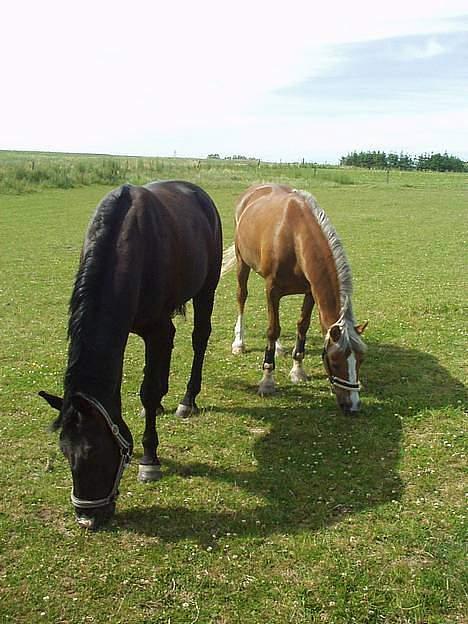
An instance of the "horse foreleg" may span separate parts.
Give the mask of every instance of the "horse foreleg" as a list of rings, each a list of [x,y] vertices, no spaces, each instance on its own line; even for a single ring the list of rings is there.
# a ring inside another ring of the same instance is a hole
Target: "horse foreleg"
[[[305,349],[306,335],[310,325],[311,314],[315,303],[311,294],[307,293],[304,298],[301,311],[301,314],[297,324],[297,334],[295,347],[293,353],[293,366],[289,375],[292,382],[297,383],[303,382],[308,380],[308,377],[303,368],[303,361],[305,354]]]
[[[156,452],[159,442],[156,427],[156,416],[164,411],[161,403],[162,397],[168,392],[168,381],[171,356],[175,331],[172,321],[168,318],[168,322],[145,337],[145,363],[144,376],[140,391],[140,396],[143,407],[142,414],[145,418],[145,428],[142,439],[143,451],[143,456],[140,461],[138,477],[140,481],[149,482],[161,478],[160,462]]]
[[[201,293],[193,298],[194,314],[194,328],[192,334],[193,359],[190,377],[187,385],[187,389],[183,399],[176,411],[176,416],[186,417],[199,411],[195,400],[201,389],[202,369],[208,340],[211,333],[211,317],[214,300],[214,290]]]
[[[244,340],[245,336],[244,323],[244,312],[245,304],[248,294],[247,284],[250,272],[250,268],[238,255],[237,268],[237,279],[238,283],[237,294],[238,309],[239,311],[237,320],[234,331],[234,340],[232,344],[232,354],[238,354],[245,352],[245,345]]]
[[[260,382],[258,390],[258,394],[262,396],[275,393],[275,382],[273,372],[275,368],[275,358],[276,342],[278,339],[281,331],[279,319],[279,305],[280,297],[276,290],[268,284],[266,290],[268,313],[268,319],[269,321],[267,333],[267,345],[265,351],[263,365],[263,376]]]

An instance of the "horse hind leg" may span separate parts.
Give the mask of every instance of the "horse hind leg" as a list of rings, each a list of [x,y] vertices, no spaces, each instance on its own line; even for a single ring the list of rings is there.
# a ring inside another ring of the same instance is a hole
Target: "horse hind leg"
[[[267,296],[268,314],[269,323],[267,333],[267,345],[265,351],[263,365],[263,375],[258,388],[258,394],[261,396],[270,395],[275,392],[276,387],[273,373],[275,369],[275,360],[276,342],[278,339],[281,331],[279,317],[279,304],[280,298],[279,294],[274,287],[267,285],[266,292]]]
[[[187,417],[194,413],[198,413],[198,408],[196,404],[196,398],[201,390],[202,370],[207,345],[211,332],[211,316],[213,308],[214,298],[214,289],[203,291],[194,297],[193,301],[194,313],[194,327],[192,335],[193,358],[190,377],[187,386],[186,392],[176,411],[176,415],[180,417]]]
[[[280,341],[281,340],[277,339],[275,345],[275,355],[278,356],[284,356],[287,354],[287,350],[284,346]]]
[[[157,454],[157,450],[159,442],[156,427],[156,416],[164,411],[161,402],[162,398],[167,393],[169,372],[175,329],[170,318],[167,323],[160,326],[150,334],[145,336],[145,363],[144,376],[140,391],[140,396],[143,406],[142,415],[145,419],[145,427],[142,439],[143,453],[139,466],[138,479],[143,482],[151,482],[161,478],[160,462]]]
[[[238,316],[234,331],[234,340],[232,344],[232,353],[236,355],[245,352],[245,343],[244,314],[245,304],[248,294],[247,284],[250,272],[250,268],[238,255],[237,266],[237,279],[238,285],[237,290]]]
[[[303,362],[305,354],[305,349],[306,335],[310,325],[311,314],[315,303],[311,294],[307,293],[304,298],[301,311],[301,314],[297,324],[297,330],[296,343],[293,352],[293,366],[289,374],[290,378],[293,383],[299,383],[307,381],[309,379],[303,367]]]

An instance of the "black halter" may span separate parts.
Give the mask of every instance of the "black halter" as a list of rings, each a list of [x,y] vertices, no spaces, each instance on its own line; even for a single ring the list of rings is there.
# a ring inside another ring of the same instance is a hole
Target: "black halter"
[[[112,420],[106,409],[102,405],[98,400],[83,393],[76,393],[83,397],[96,408],[103,417],[119,447],[121,456],[120,461],[111,491],[107,497],[93,500],[81,499],[75,496],[72,487],[71,497],[71,501],[74,506],[79,509],[87,509],[104,507],[115,501],[118,495],[118,488],[123,471],[129,464],[131,460],[132,452],[131,444],[127,440],[120,432],[119,427]]]
[[[328,356],[327,349],[330,339],[329,332],[327,332],[323,349],[322,354],[322,359],[326,370],[328,374],[328,379],[333,389],[338,388],[349,391],[359,391],[361,386],[359,382],[355,383],[349,381],[333,375],[332,372],[330,362]]]

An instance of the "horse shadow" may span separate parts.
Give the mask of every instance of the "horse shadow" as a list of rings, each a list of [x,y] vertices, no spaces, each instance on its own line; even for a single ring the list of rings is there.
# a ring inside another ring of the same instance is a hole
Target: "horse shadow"
[[[240,421],[247,416],[259,424],[250,430],[253,438],[253,469],[224,469],[209,463],[164,461],[164,471],[168,476],[193,478],[202,477],[219,484],[220,500],[214,500],[210,509],[194,510],[182,505],[166,507],[157,504],[121,511],[116,518],[117,526],[128,531],[157,537],[168,542],[191,538],[206,546],[215,544],[215,536],[225,534],[260,536],[281,532],[315,531],[342,521],[350,516],[400,499],[404,486],[398,471],[402,432],[402,418],[421,418],[424,410],[456,405],[466,398],[466,388],[442,367],[433,355],[392,345],[370,343],[367,361],[363,371],[365,390],[362,397],[367,406],[360,416],[353,418],[343,416],[336,408],[335,401],[324,382],[295,386],[283,385],[279,395],[262,401],[252,397],[252,392],[242,380],[234,379],[232,385],[243,390],[242,402],[251,407],[212,405],[210,411],[238,416]],[[222,492],[225,487],[240,489],[246,499],[240,497],[226,506]],[[318,348],[312,347],[311,358],[318,357]]]

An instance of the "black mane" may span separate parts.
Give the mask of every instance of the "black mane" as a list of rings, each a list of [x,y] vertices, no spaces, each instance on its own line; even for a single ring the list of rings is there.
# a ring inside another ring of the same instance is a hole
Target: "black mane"
[[[69,316],[68,329],[69,351],[68,365],[65,375],[65,387],[67,387],[73,370],[78,362],[83,342],[86,342],[86,332],[92,328],[92,320],[95,315],[99,299],[99,292],[102,287],[102,278],[108,264],[113,259],[113,246],[132,201],[130,194],[130,185],[124,185],[112,191],[104,198],[98,206],[89,226],[82,252],[69,305]]]

